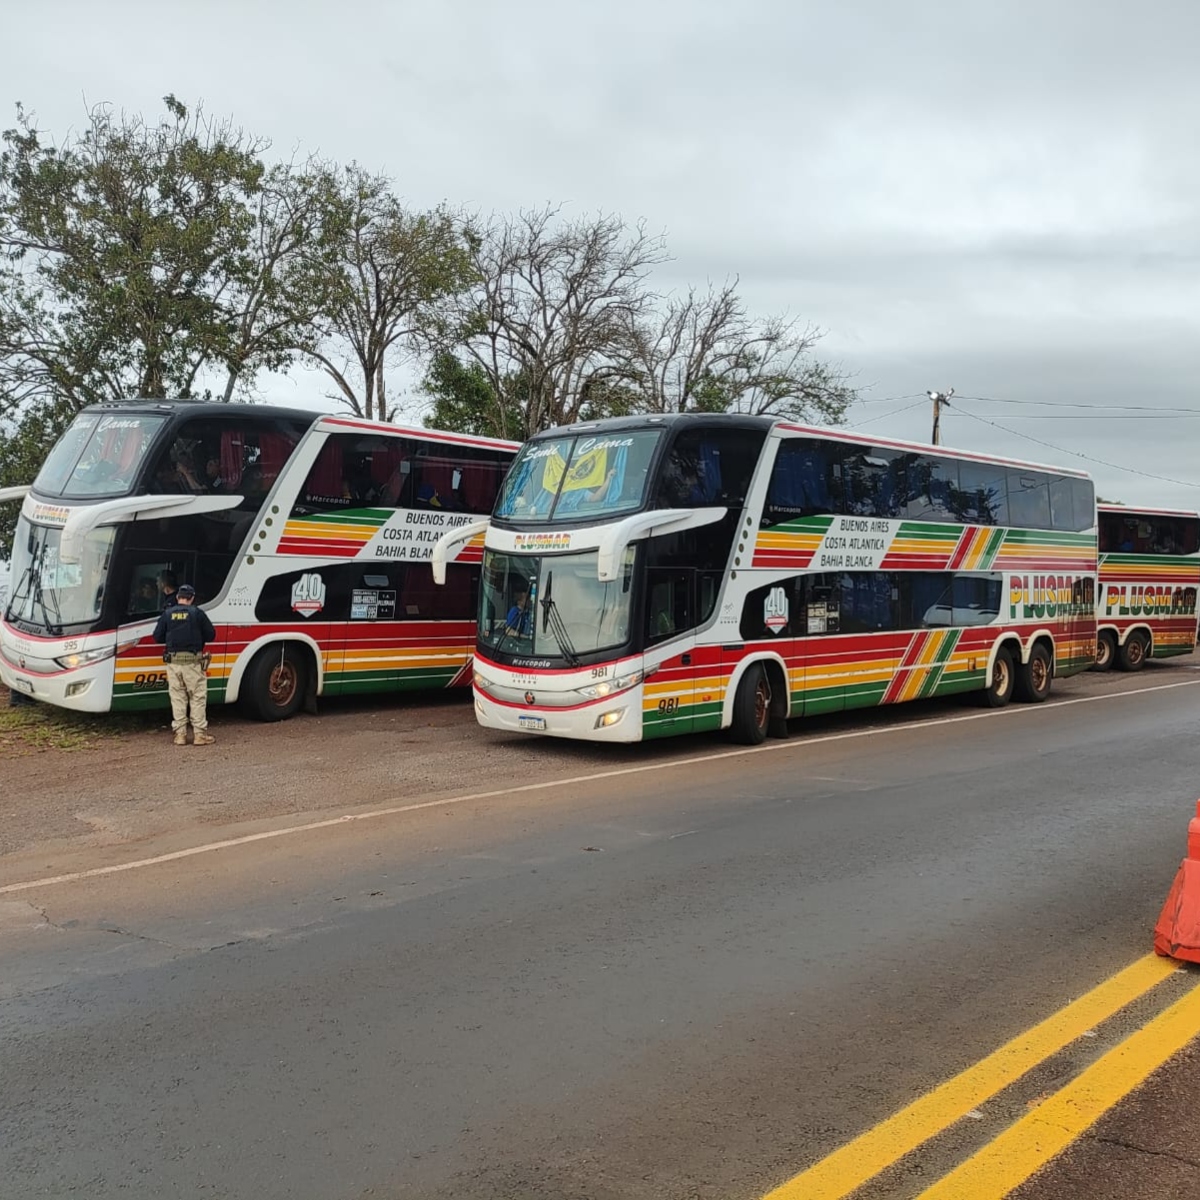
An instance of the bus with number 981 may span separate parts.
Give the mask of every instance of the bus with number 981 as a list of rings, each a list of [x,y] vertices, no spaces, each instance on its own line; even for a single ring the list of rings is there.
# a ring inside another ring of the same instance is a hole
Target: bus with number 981
[[[487,728],[618,743],[721,728],[744,744],[786,734],[789,718],[972,691],[990,705],[1045,699],[1054,679],[1090,668],[1096,650],[1096,510],[1092,480],[1081,472],[749,416],[687,414],[613,420],[553,429],[528,441],[511,467],[491,519],[442,536],[433,559],[439,579],[462,540],[485,536],[473,680],[477,718]]]
[[[450,586],[435,588],[429,562],[437,537],[490,511],[517,444],[269,406],[145,400],[85,408],[53,447],[31,487],[7,489],[0,499],[22,501],[10,564],[10,590],[0,625],[0,681],[34,700],[87,712],[145,710],[169,705],[162,649],[150,639],[157,617],[179,584],[191,583],[216,629],[208,685],[210,703],[236,702],[264,721],[285,718],[322,697],[466,685],[470,677],[483,539],[462,545],[450,568]]]

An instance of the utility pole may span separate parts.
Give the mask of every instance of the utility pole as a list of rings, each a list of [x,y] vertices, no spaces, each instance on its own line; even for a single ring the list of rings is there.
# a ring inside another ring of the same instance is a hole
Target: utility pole
[[[950,399],[954,394],[954,389],[950,388],[947,392],[929,391],[927,393],[933,403],[932,445],[940,445],[940,425],[941,409],[943,405],[949,406]]]

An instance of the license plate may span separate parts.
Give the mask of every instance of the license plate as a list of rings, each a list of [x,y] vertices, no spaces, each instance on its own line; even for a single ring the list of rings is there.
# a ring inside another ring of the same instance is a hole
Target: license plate
[[[14,682],[17,688],[29,694],[33,694],[34,690],[34,685],[32,681],[19,677],[15,677]]]
[[[545,718],[539,716],[521,715],[518,718],[518,728],[532,730],[543,731],[547,728]]]

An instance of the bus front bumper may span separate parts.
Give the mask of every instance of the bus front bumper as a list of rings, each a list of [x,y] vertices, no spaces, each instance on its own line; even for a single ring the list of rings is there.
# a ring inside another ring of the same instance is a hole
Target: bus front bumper
[[[115,659],[113,654],[90,663],[75,667],[64,667],[59,659],[79,650],[81,639],[57,639],[27,638],[5,625],[0,625],[0,681],[13,692],[36,701],[80,712],[101,713],[110,711],[112,697]]]
[[[532,703],[515,703],[499,701],[489,696],[476,685],[473,690],[477,721],[484,727],[503,731],[608,743],[630,743],[642,740],[642,686],[638,685],[603,699],[565,707]]]

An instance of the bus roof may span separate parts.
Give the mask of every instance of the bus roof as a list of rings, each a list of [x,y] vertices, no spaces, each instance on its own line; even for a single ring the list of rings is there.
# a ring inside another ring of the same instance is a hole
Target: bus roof
[[[824,439],[866,444],[961,460],[978,461],[1087,479],[1091,476],[1085,471],[1056,464],[1048,464],[1010,458],[972,451],[958,450],[947,446],[877,437],[865,437],[850,429],[844,430],[831,427],[806,426],[789,422],[778,422],[777,427],[788,432],[795,432]]]
[[[603,433],[669,427],[674,428],[701,424],[709,426],[722,425],[733,428],[769,429],[779,423],[776,418],[722,413],[670,413],[666,414],[646,414],[618,417],[554,427],[538,432],[529,440],[578,435],[581,431]]]
[[[415,437],[428,440],[516,452],[520,447],[520,443],[472,435],[462,434],[388,422],[377,422],[355,417],[325,414],[319,417],[321,429],[357,429],[367,432],[375,432]]]
[[[108,412],[114,411],[156,413],[174,416],[217,415],[236,417],[269,415],[302,421],[310,425],[319,425],[325,430],[336,428],[400,434],[436,441],[510,451],[515,453],[521,443],[430,429],[403,424],[372,421],[356,417],[274,405],[214,401],[189,398],[155,399],[142,398],[88,405],[83,411]]]
[[[993,463],[1010,467],[1024,468],[1080,478],[1090,478],[1087,472],[1078,469],[1009,458],[925,443],[904,441],[874,436],[864,436],[851,429],[821,426],[809,426],[784,420],[776,417],[735,414],[684,413],[680,414],[651,414],[580,423],[548,429],[535,435],[536,439],[577,434],[586,430],[603,433],[648,428],[722,424],[732,428],[772,429],[830,440],[873,445],[950,458]]]
[[[111,412],[116,411],[154,413],[176,416],[188,416],[217,411],[222,415],[235,416],[261,416],[266,414],[313,423],[322,415],[308,410],[273,405],[215,401],[189,398],[157,399],[144,398],[100,403],[86,406],[81,412]]]
[[[1200,518],[1200,512],[1193,510],[1116,504],[1108,503],[1097,503],[1097,511],[1119,514],[1136,517],[1140,515],[1151,516],[1166,516],[1192,518]]]

